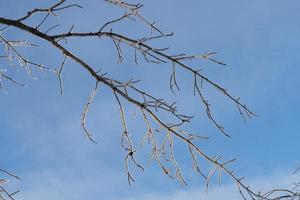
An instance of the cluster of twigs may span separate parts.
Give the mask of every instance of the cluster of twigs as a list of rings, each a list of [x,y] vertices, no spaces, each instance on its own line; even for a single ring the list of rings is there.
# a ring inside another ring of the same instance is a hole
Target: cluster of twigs
[[[8,191],[5,187],[5,185],[8,181],[8,179],[6,179],[0,178],[0,200],[8,199],[13,200],[14,200],[14,195],[15,195],[20,192],[19,191],[11,192]],[[21,180],[21,178],[3,169],[0,169],[0,173],[4,174],[15,179]]]
[[[156,26],[155,22],[151,22],[141,15],[142,4],[132,4],[119,0],[104,0],[125,10],[124,15],[106,23],[94,32],[73,32],[74,25],[66,32],[59,34],[52,35],[48,32],[56,27],[49,27],[44,32],[41,28],[50,16],[57,16],[59,12],[72,8],[84,8],[77,4],[66,4],[66,0],[61,0],[48,8],[35,8],[19,19],[9,19],[0,17],[0,24],[5,25],[0,31],[0,43],[4,48],[5,55],[1,57],[7,59],[12,64],[16,61],[24,68],[29,76],[33,77],[32,68],[43,70],[54,71],[58,78],[61,94],[63,94],[62,71],[67,60],[73,60],[86,70],[95,80],[95,87],[92,91],[84,108],[81,123],[83,129],[86,135],[92,142],[97,143],[86,125],[87,117],[94,98],[99,88],[100,84],[110,88],[119,108],[123,130],[121,140],[121,146],[126,152],[125,167],[130,185],[134,180],[130,167],[130,163],[144,171],[143,165],[136,159],[136,154],[147,141],[152,149],[148,161],[154,160],[161,168],[164,174],[184,185],[187,184],[174,153],[174,141],[177,140],[185,143],[190,154],[194,170],[204,178],[207,190],[212,177],[216,172],[221,182],[221,174],[224,173],[231,177],[236,184],[241,196],[245,199],[294,199],[300,195],[294,190],[277,189],[266,193],[256,192],[243,182],[243,177],[238,177],[228,166],[236,159],[225,160],[220,156],[211,156],[205,152],[196,144],[196,140],[209,139],[204,136],[188,133],[182,129],[183,125],[191,122],[193,117],[178,112],[176,102],[170,103],[147,92],[143,88],[139,88],[137,79],[124,82],[111,78],[105,73],[101,73],[61,44],[61,41],[66,41],[70,38],[79,38],[88,37],[107,38],[113,41],[116,49],[118,63],[123,63],[124,57],[122,45],[126,45],[134,50],[134,60],[136,64],[140,64],[140,56],[145,62],[157,64],[169,63],[171,69],[169,87],[172,92],[181,91],[177,79],[176,69],[180,68],[190,73],[193,85],[194,95],[198,96],[204,107],[208,118],[217,129],[227,137],[231,137],[213,115],[211,107],[205,95],[202,85],[207,84],[231,100],[244,120],[256,116],[246,105],[240,102],[240,98],[234,97],[224,88],[201,73],[201,71],[185,64],[187,60],[209,60],[220,65],[226,65],[215,57],[218,52],[209,52],[198,55],[188,55],[184,54],[172,55],[167,53],[168,48],[156,48],[150,45],[149,41],[170,37],[174,33],[165,33]],[[28,60],[20,53],[19,46],[37,46],[21,41],[11,41],[4,36],[6,29],[16,28],[33,35],[53,45],[64,57],[59,69],[52,69]],[[138,147],[133,144],[126,119],[124,101],[137,107],[147,127],[146,133]],[[112,26],[124,20],[133,20],[145,24],[150,30],[150,35],[136,39],[113,31]],[[4,69],[0,69],[0,89],[4,90],[2,79],[18,85],[25,86],[6,73]],[[40,14],[44,16],[40,23],[34,27],[27,25],[26,21],[36,14]],[[199,165],[202,160],[213,165],[207,175]],[[161,113],[169,114],[172,121],[166,121],[159,117]],[[3,187],[2,192],[6,193]]]
[[[39,64],[31,61],[25,58],[17,49],[19,47],[38,47],[37,45],[28,43],[25,41],[11,41],[6,39],[0,32],[0,45],[1,43],[5,51],[2,51],[6,54],[0,56],[3,59],[7,59],[10,64],[13,65],[17,62],[20,67],[24,67],[28,75],[32,77],[33,78],[35,78],[32,73],[32,69],[30,68],[34,67],[42,70],[46,69],[48,70],[50,69],[45,67],[41,64]],[[20,86],[26,86],[26,85],[17,81],[11,76],[7,74],[7,69],[0,69],[0,90],[5,93],[5,89],[3,84],[3,80],[5,80],[13,83]]]

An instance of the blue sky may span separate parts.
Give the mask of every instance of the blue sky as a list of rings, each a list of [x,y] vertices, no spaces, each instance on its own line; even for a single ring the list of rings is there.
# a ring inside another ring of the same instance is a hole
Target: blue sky
[[[134,51],[126,51],[126,61],[121,65],[116,64],[116,53],[111,41],[105,39],[97,40],[70,40],[67,46],[94,66],[99,66],[111,76],[123,80],[131,78],[143,80],[140,84],[152,93],[170,100],[177,99],[182,111],[196,116],[189,129],[210,136],[210,140],[201,144],[203,149],[211,153],[239,159],[231,166],[237,173],[247,177],[247,183],[262,190],[274,186],[290,187],[292,182],[299,180],[299,174],[291,175],[292,171],[300,164],[299,140],[300,96],[298,91],[300,86],[299,73],[300,24],[298,23],[300,4],[297,0],[283,1],[275,0],[229,1],[184,1],[170,0],[162,1],[155,0],[144,2],[142,12],[148,19],[156,20],[159,27],[166,32],[175,32],[174,37],[153,44],[159,47],[171,47],[171,53],[199,54],[208,51],[219,51],[218,58],[227,63],[226,67],[203,61],[189,63],[201,67],[207,76],[224,86],[235,96],[239,96],[255,112],[261,116],[244,124],[233,104],[210,88],[206,90],[207,97],[213,105],[215,115],[231,135],[231,139],[223,137],[206,118],[200,101],[192,95],[192,75],[180,70],[178,78],[182,91],[175,96],[168,90],[170,65],[151,65],[144,63],[140,66],[134,66]],[[94,83],[87,73],[76,64],[68,60],[63,73],[64,87],[65,94],[61,97],[57,80],[53,73],[42,73],[34,71],[38,78],[37,80],[26,77],[24,70],[10,67],[6,60],[0,60],[0,67],[8,70],[21,80],[27,83],[28,87],[23,88],[5,83],[7,94],[1,94],[0,101],[1,116],[0,121],[1,132],[0,149],[3,156],[0,168],[9,169],[22,177],[22,181],[11,181],[10,187],[20,189],[19,199],[97,199],[101,198],[109,200],[122,199],[194,199],[206,198],[217,199],[226,195],[237,199],[237,190],[226,177],[221,187],[212,185],[207,197],[200,177],[195,176],[181,146],[178,147],[177,155],[190,186],[182,187],[176,182],[169,180],[153,162],[150,166],[144,161],[145,173],[134,169],[136,184],[128,185],[123,163],[124,153],[120,146],[120,137],[122,129],[117,105],[110,91],[102,85],[95,99],[89,118],[88,125],[93,132],[98,143],[94,145],[86,139],[80,125],[81,112]],[[84,4],[84,10],[74,9],[50,20],[49,24],[65,23],[56,32],[66,31],[74,22],[76,31],[95,31],[104,23],[121,15],[123,11],[99,0],[91,0]],[[62,60],[62,55],[42,42],[19,31],[9,30],[4,36],[10,39],[24,39],[41,44],[41,49],[22,49],[23,53],[29,58],[55,68],[59,66]],[[34,1],[26,2],[0,0],[0,16],[9,18],[22,16],[28,9],[49,4],[50,1]],[[112,29],[133,37],[139,37],[149,30],[131,22],[119,24]],[[138,116],[134,116],[134,108],[126,105],[128,123],[132,132],[138,138],[146,131]],[[40,18],[35,18],[30,24],[35,24]],[[146,161],[142,158],[148,154],[142,154],[139,159]]]

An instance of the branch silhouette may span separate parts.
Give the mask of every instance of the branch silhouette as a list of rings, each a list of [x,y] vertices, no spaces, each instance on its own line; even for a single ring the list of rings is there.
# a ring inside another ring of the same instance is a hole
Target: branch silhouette
[[[130,168],[130,163],[144,172],[142,164],[137,160],[136,155],[147,140],[152,149],[148,161],[154,160],[162,170],[164,174],[184,185],[188,185],[177,161],[174,151],[176,147],[174,140],[178,140],[185,144],[192,160],[193,169],[205,180],[205,186],[207,191],[214,173],[218,173],[218,180],[221,181],[221,174],[224,173],[232,179],[243,199],[263,199],[267,200],[294,199],[300,195],[295,188],[290,190],[282,189],[275,189],[265,193],[253,190],[241,177],[232,171],[228,165],[237,159],[225,159],[221,156],[213,156],[203,150],[196,144],[196,140],[207,140],[207,137],[189,133],[184,130],[184,125],[192,122],[193,117],[178,112],[176,102],[170,103],[159,97],[155,96],[138,86],[139,80],[131,79],[125,82],[109,77],[106,72],[102,73],[82,58],[63,45],[63,43],[71,39],[92,38],[106,38],[111,39],[116,50],[118,64],[124,61],[123,45],[133,49],[135,53],[134,60],[136,64],[140,64],[137,54],[139,53],[146,63],[160,64],[169,63],[171,70],[169,88],[173,93],[180,92],[180,84],[177,80],[177,72],[179,68],[191,74],[191,82],[193,86],[194,95],[199,97],[204,107],[207,117],[225,138],[231,137],[221,124],[213,115],[213,111],[202,86],[204,83],[218,91],[234,105],[244,121],[258,116],[236,97],[231,94],[223,87],[203,74],[200,70],[185,63],[190,60],[207,60],[222,66],[227,65],[216,58],[218,52],[208,52],[197,55],[188,55],[184,54],[172,55],[167,53],[168,48],[157,48],[149,44],[152,41],[158,40],[173,36],[173,33],[164,33],[155,23],[148,20],[141,13],[142,4],[132,4],[119,0],[104,0],[126,11],[120,18],[109,21],[93,32],[73,32],[74,24],[68,31],[57,34],[48,33],[58,26],[49,26],[46,31],[42,31],[40,27],[47,25],[47,20],[52,16],[56,16],[68,9],[85,9],[79,4],[66,4],[67,0],[61,0],[47,8],[36,8],[28,12],[24,16],[17,19],[11,19],[0,17],[0,24],[6,26],[0,30],[0,43],[4,48],[6,53],[4,57],[11,63],[18,62],[20,67],[24,67],[29,77],[36,78],[32,72],[33,68],[43,71],[54,72],[58,79],[61,94],[63,94],[63,83],[62,72],[67,60],[72,60],[85,70],[95,82],[95,87],[90,94],[82,112],[81,124],[84,133],[91,142],[97,143],[86,123],[93,100],[100,87],[105,87],[109,88],[115,99],[120,112],[123,130],[121,138],[121,145],[126,153],[124,160],[126,172],[129,184],[135,181],[134,177]],[[22,46],[35,48],[37,46],[21,41],[12,41],[5,35],[6,31],[13,28],[21,31],[25,34],[29,34],[50,44],[64,56],[59,69],[52,69],[43,65],[27,59],[17,47]],[[136,106],[141,114],[146,126],[146,133],[139,146],[135,146],[132,141],[132,135],[128,128],[124,103]],[[125,20],[128,20],[143,24],[150,29],[151,35],[139,38],[132,38],[123,34],[113,31],[112,26]],[[0,69],[0,89],[5,92],[4,81],[21,86],[26,85],[18,82],[14,77],[7,74],[5,70]],[[13,199],[16,192],[10,194],[6,189],[0,179],[0,197],[4,198]],[[30,26],[26,22],[36,15],[44,16],[37,26]],[[204,161],[212,165],[206,174],[206,169],[200,168],[199,161]],[[169,121],[160,117],[161,112],[170,115],[174,121]],[[20,178],[4,170],[0,170],[14,178]],[[164,134],[163,139],[157,137],[157,133]]]

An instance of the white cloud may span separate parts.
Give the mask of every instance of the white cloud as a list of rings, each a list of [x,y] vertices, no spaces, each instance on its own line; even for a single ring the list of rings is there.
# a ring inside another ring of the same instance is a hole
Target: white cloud
[[[69,173],[67,168],[60,171],[46,170],[35,173],[28,174],[24,177],[24,181],[18,199],[22,199],[39,200],[39,199],[48,200],[58,199],[67,200],[71,199],[74,200],[97,199],[116,200],[120,199],[125,200],[183,200],[187,199],[192,200],[215,200],[224,199],[239,200],[241,197],[238,192],[236,185],[232,183],[225,185],[211,187],[207,193],[204,191],[202,186],[192,188],[186,187],[173,190],[162,188],[156,191],[150,188],[143,188],[141,192],[137,186],[129,187],[126,182],[126,178],[124,174],[116,174],[115,171],[111,171],[107,170],[106,173],[94,171],[90,172],[86,172],[85,176],[79,175],[74,177],[74,172]],[[288,175],[281,172],[277,172],[270,176],[253,178],[246,181],[252,188],[256,188],[263,192],[265,192],[275,188],[291,189],[293,186],[293,182],[299,182],[300,178],[300,174]],[[145,186],[148,187],[152,184]]]
[[[147,193],[140,196],[133,196],[125,198],[124,200],[183,200],[187,199],[192,200],[203,200],[201,199],[210,200],[229,199],[234,200],[238,200],[242,199],[238,191],[237,187],[233,183],[228,185],[216,186],[210,189],[207,193],[203,191],[199,188],[187,189],[185,190],[183,189],[168,193],[161,192],[161,193]],[[253,188],[257,188],[259,191],[266,192],[276,188],[287,189],[292,189],[294,185],[292,184],[300,181],[300,174],[288,175],[281,173],[274,173],[274,176],[265,177],[261,177],[250,179],[247,182],[249,186]],[[116,200],[120,198],[115,198]]]

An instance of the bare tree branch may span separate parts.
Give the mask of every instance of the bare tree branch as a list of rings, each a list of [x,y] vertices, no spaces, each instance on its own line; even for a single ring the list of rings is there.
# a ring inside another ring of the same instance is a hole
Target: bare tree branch
[[[35,8],[19,19],[11,19],[0,17],[0,24],[5,26],[0,32],[0,43],[4,48],[6,53],[4,57],[11,63],[18,61],[20,67],[24,67],[29,76],[35,78],[32,72],[32,67],[41,70],[52,71],[52,69],[25,58],[17,47],[29,45],[20,41],[11,41],[4,36],[5,31],[12,29],[20,30],[46,42],[61,53],[64,57],[59,68],[54,70],[59,82],[60,93],[63,94],[62,72],[67,59],[73,61],[87,71],[90,76],[96,83],[95,87],[90,94],[82,112],[81,125],[85,134],[91,142],[96,143],[92,133],[88,129],[86,124],[89,111],[100,84],[109,89],[115,98],[120,113],[122,126],[121,146],[126,153],[124,160],[127,177],[129,184],[135,181],[131,167],[133,166],[144,172],[144,168],[137,159],[136,155],[147,141],[151,148],[148,162],[154,160],[162,170],[164,174],[183,185],[188,185],[174,153],[176,140],[186,145],[186,150],[191,157],[193,170],[205,180],[205,187],[207,192],[213,175],[217,173],[219,185],[223,173],[232,179],[243,199],[265,200],[294,199],[300,196],[295,190],[276,189],[263,193],[252,189],[244,182],[244,178],[237,175],[230,169],[229,164],[235,161],[235,159],[226,160],[221,156],[213,156],[206,152],[197,144],[196,140],[207,140],[208,137],[186,132],[183,125],[190,124],[194,116],[178,113],[176,102],[170,103],[161,98],[155,96],[138,86],[139,81],[131,79],[126,82],[109,77],[105,73],[101,75],[93,66],[60,43],[62,40],[67,42],[71,38],[106,38],[111,39],[116,49],[117,63],[122,63],[125,57],[124,50],[125,46],[134,50],[134,62],[139,66],[138,53],[142,56],[145,62],[158,64],[169,63],[171,68],[169,87],[172,92],[181,92],[177,70],[181,69],[190,73],[195,95],[199,96],[206,112],[207,117],[218,130],[227,137],[231,137],[225,131],[221,123],[217,121],[212,113],[212,108],[202,86],[205,83],[219,92],[233,103],[244,121],[258,115],[251,111],[245,104],[241,103],[239,97],[235,97],[224,88],[194,67],[186,64],[188,60],[208,60],[219,65],[225,66],[226,64],[216,58],[217,52],[207,52],[203,54],[191,55],[182,54],[172,55],[168,53],[168,47],[160,48],[152,46],[149,42],[173,36],[173,33],[167,34],[162,31],[153,23],[141,15],[142,4],[132,4],[119,0],[104,0],[109,3],[125,9],[125,13],[121,17],[107,22],[94,32],[73,32],[74,23],[68,31],[52,35],[48,33],[60,25],[48,26],[45,32],[39,29],[47,25],[47,19],[52,16],[57,16],[57,12],[62,12],[70,8],[84,8],[77,4],[65,4],[67,0],[61,0],[47,8]],[[132,139],[135,135],[130,132],[127,123],[124,103],[137,107],[146,126],[146,132],[139,145],[135,145]],[[150,29],[151,35],[139,38],[134,38],[112,31],[104,31],[110,26],[120,23],[126,19],[140,22]],[[2,80],[21,86],[25,85],[16,81],[14,77],[7,75],[5,70],[0,69],[0,89],[4,90]],[[18,191],[10,194],[2,185],[7,182],[0,178],[0,197],[6,196],[10,200]],[[43,16],[42,20],[34,27],[26,24],[33,16],[39,14]],[[0,171],[16,179],[20,178],[4,170]],[[168,114],[170,119],[161,118],[161,114]],[[211,168],[205,167],[202,163],[210,164]],[[160,133],[161,139],[156,135]]]

